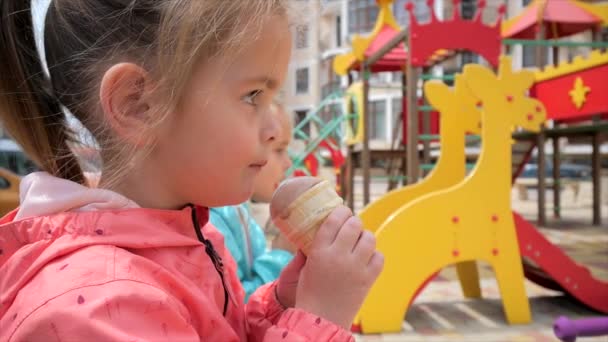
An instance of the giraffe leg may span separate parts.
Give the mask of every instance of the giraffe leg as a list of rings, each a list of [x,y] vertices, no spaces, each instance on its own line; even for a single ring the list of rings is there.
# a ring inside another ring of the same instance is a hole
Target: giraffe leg
[[[506,255],[501,256],[500,259],[492,263],[502,298],[503,306],[507,321],[511,324],[523,324],[531,322],[531,316],[528,298],[525,291],[524,280],[521,258],[516,250]]]
[[[405,316],[418,289],[432,273],[421,269],[409,271],[404,274],[403,269],[398,273],[390,272],[385,269],[372,288],[359,312],[357,316],[358,320],[364,333],[377,333],[400,332]],[[402,265],[409,270],[411,265]]]
[[[466,298],[482,298],[479,282],[479,276],[477,266],[475,260],[472,261],[467,261],[456,264],[456,268],[461,287],[463,294]]]

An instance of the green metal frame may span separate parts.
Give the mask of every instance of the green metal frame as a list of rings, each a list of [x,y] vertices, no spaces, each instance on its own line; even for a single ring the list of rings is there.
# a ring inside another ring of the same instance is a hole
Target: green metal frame
[[[287,175],[292,175],[297,169],[308,175],[310,174],[308,169],[304,165],[304,161],[307,155],[315,151],[324,140],[333,135],[339,145],[344,139],[344,125],[345,121],[353,119],[356,123],[358,116],[356,113],[346,113],[344,100],[344,93],[340,91],[332,93],[325,97],[317,107],[307,113],[306,117],[294,127],[293,132],[294,138],[300,138],[306,141],[306,147],[302,152],[296,153],[290,151],[290,155],[292,159],[292,166],[287,170]],[[338,114],[333,116],[329,121],[323,120],[320,116],[321,111],[327,107],[336,105],[339,109]],[[304,132],[303,128],[310,123],[316,124],[320,129],[317,135],[313,138]],[[320,161],[322,158],[318,154],[314,156]],[[336,149],[340,149],[340,146],[331,146]]]
[[[608,42],[579,42],[573,41],[551,40],[537,40],[515,39],[505,39],[501,42],[505,45],[514,45],[533,46],[556,47],[579,47],[602,48],[608,48]]]

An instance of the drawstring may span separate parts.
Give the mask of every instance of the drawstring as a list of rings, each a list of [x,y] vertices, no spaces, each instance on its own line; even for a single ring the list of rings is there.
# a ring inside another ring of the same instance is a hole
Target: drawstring
[[[229,295],[225,281],[223,270],[223,263],[221,257],[217,253],[211,241],[205,238],[202,232],[199,221],[197,215],[196,207],[192,204],[188,204],[192,211],[192,221],[194,226],[195,232],[199,241],[205,245],[205,250],[208,255],[211,259],[214,266],[220,277],[224,291],[224,300],[223,315],[225,316],[227,312],[228,307]]]

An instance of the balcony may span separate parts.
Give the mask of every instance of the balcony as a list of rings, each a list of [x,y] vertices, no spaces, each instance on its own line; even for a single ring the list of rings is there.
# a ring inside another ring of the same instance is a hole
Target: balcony
[[[339,80],[334,80],[336,81],[329,82],[322,86],[321,91],[321,98],[325,98],[326,97],[330,94],[334,92],[342,90],[341,89],[341,88]]]
[[[332,14],[335,15],[340,13],[341,11],[342,1],[344,0],[322,0],[321,3],[321,11],[322,15]]]

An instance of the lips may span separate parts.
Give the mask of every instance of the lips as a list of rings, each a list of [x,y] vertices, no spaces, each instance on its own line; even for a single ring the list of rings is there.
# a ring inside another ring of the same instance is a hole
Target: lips
[[[257,162],[250,165],[252,167],[260,168],[266,165],[267,163],[267,161],[265,160],[263,161]]]

